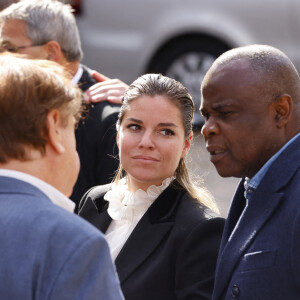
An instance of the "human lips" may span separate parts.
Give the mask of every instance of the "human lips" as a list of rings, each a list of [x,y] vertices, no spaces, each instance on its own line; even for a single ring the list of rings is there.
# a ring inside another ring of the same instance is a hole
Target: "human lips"
[[[223,148],[218,146],[206,146],[207,150],[210,154],[210,159],[213,163],[223,158],[227,151]]]
[[[143,155],[136,155],[132,157],[133,159],[143,162],[148,163],[156,162],[160,161],[156,158],[151,156]]]

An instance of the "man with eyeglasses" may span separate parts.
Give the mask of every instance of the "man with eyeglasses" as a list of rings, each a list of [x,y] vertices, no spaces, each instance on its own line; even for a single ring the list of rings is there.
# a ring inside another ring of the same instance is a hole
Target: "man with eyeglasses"
[[[80,63],[83,55],[77,25],[70,6],[59,1],[43,0],[23,0],[8,7],[0,13],[1,35],[0,49],[4,51],[15,52],[28,56],[26,57],[52,60],[66,67],[73,76],[73,83],[78,85],[83,91],[87,91],[91,86],[96,84],[94,92],[98,93],[93,99],[106,100],[120,102],[127,85],[119,80],[110,80],[100,74],[93,75],[91,70]],[[74,188],[71,198],[76,204],[75,212],[81,198],[86,191],[93,186],[110,182],[113,177],[118,165],[116,160],[117,150],[115,139],[115,125],[119,110],[119,105],[105,101],[87,105],[88,113],[85,119],[80,122],[76,132],[76,140],[81,166],[79,176]],[[98,84],[94,77],[101,80],[108,79]]]
[[[0,44],[0,51],[3,52],[18,53],[20,53],[20,50],[30,48],[37,47],[45,45],[45,43],[29,44],[30,45],[20,46],[16,46],[7,41],[4,41],[0,40],[2,41]],[[4,28],[12,28],[15,25],[19,23],[23,29],[24,29],[22,25],[20,24],[21,22],[16,21],[12,20],[14,21],[8,21],[7,23],[11,23],[10,22],[14,25],[12,26],[10,26],[6,24],[6,27]],[[18,25],[17,28],[19,28]],[[22,38],[21,35],[20,37]]]

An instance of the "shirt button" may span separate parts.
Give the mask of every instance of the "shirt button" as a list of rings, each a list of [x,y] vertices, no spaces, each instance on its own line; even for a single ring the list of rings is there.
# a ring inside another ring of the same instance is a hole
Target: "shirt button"
[[[250,189],[249,187],[248,192],[250,195],[253,191],[253,189],[251,188]]]
[[[231,294],[233,298],[238,298],[240,291],[238,285],[234,284],[232,287]]]

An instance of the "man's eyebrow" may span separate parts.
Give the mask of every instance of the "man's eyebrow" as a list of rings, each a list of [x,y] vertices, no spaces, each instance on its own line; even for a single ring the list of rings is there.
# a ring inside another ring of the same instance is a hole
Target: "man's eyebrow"
[[[215,110],[219,110],[224,108],[225,107],[233,106],[234,104],[230,102],[226,103],[220,103],[212,105],[212,108]]]

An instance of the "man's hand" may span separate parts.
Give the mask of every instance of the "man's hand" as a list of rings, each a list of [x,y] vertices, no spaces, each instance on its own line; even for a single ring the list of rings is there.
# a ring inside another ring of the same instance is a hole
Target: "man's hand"
[[[94,103],[104,101],[108,101],[114,103],[121,104],[124,94],[128,87],[127,84],[118,79],[111,79],[102,74],[97,72],[98,71],[93,71],[93,77],[99,82],[95,84],[91,87],[85,92],[86,100]]]

